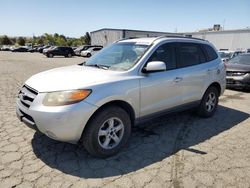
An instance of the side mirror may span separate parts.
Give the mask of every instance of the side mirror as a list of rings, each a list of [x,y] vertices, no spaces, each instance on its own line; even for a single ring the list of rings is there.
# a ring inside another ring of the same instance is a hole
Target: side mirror
[[[154,72],[165,71],[166,69],[166,64],[164,62],[160,61],[150,61],[152,62],[148,62],[146,66],[146,67],[143,68],[143,72],[146,73]]]

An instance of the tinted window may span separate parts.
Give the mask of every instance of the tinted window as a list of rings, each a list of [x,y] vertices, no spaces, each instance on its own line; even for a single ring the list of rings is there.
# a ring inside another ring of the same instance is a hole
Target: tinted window
[[[93,51],[97,51],[101,50],[101,48],[93,48]]]
[[[188,43],[180,43],[179,46],[179,67],[185,67],[195,65],[206,62],[206,60],[205,56],[202,51],[198,44]]]
[[[173,44],[164,44],[157,49],[156,50],[149,59],[148,62],[153,61],[161,61],[165,63],[166,65],[166,69],[168,70],[175,69],[176,67],[175,50],[175,45]]]
[[[218,58],[218,56],[214,49],[210,46],[205,44],[202,44],[202,46],[207,56],[207,61],[211,61]]]
[[[242,54],[240,55],[239,55],[235,57],[228,61],[228,63],[241,64],[243,64],[250,65],[250,54]]]

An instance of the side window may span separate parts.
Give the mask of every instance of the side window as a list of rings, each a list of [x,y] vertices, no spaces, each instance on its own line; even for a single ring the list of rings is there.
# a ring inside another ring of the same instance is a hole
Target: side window
[[[206,62],[206,59],[204,54],[198,44],[190,43],[179,43],[179,67],[185,67],[195,65]]]
[[[94,48],[93,51],[97,51],[101,50],[101,48]]]
[[[168,70],[175,69],[176,67],[175,49],[175,44],[173,43],[167,43],[169,44],[164,44],[157,48],[150,58],[149,58],[148,62],[153,61],[161,61],[165,63],[166,65],[166,69]]]
[[[207,61],[211,61],[218,58],[218,56],[214,49],[210,46],[205,44],[202,44],[202,46],[204,50],[206,53],[207,57]]]

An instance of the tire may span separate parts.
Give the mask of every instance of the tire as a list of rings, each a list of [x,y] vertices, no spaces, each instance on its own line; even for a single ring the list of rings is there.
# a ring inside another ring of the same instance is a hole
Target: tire
[[[47,55],[47,57],[52,58],[53,58],[53,53],[52,55],[51,53]]]
[[[117,106],[112,105],[105,108],[96,113],[87,125],[83,133],[82,143],[87,151],[93,156],[101,158],[105,158],[113,155],[119,152],[126,144],[129,138],[131,131],[131,121],[130,117],[126,111],[121,108]],[[113,126],[109,126],[113,123]],[[114,134],[115,131],[115,136]]]
[[[203,97],[199,106],[198,107],[197,112],[199,116],[207,118],[213,116],[217,108],[219,99],[219,92],[217,88],[212,86],[208,88],[203,96]]]
[[[91,55],[89,52],[87,55],[88,58],[92,56]]]
[[[72,54],[70,53],[66,56],[70,58],[72,57]]]

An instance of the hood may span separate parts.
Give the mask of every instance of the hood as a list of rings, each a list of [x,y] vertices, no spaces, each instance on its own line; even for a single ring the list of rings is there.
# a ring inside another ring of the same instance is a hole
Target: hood
[[[233,71],[246,72],[250,72],[250,65],[242,64],[231,63],[227,63],[226,66],[226,70],[229,71]]]
[[[28,79],[25,84],[33,88],[39,92],[45,92],[58,91],[76,89],[85,88],[92,85],[93,84],[98,82],[99,83],[111,80],[112,79],[113,81],[115,77],[119,77],[119,73],[114,71],[105,70],[92,67],[81,66],[77,65],[72,65],[74,66],[70,66],[53,69],[43,72],[37,74]]]

